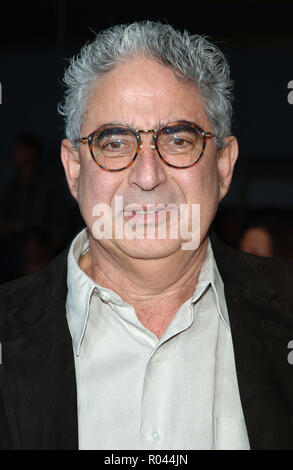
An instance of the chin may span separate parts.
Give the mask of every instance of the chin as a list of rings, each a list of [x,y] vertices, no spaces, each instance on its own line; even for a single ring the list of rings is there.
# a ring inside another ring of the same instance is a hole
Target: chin
[[[138,238],[133,240],[116,240],[115,244],[118,249],[122,252],[129,257],[137,259],[158,259],[165,258],[173,254],[181,249],[181,244],[180,240],[162,240],[156,239],[152,240],[148,239],[139,240]]]

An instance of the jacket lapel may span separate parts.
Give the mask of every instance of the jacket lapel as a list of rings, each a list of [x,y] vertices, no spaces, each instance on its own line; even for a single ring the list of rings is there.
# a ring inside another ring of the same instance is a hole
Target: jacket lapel
[[[282,304],[278,294],[265,284],[259,275],[256,268],[248,262],[249,257],[229,248],[212,235],[212,243],[217,265],[224,283],[225,294],[231,327],[240,397],[246,422],[251,449],[292,449],[293,435],[292,410],[293,383],[292,378],[292,369],[287,360],[287,346],[292,336],[292,330],[283,322],[279,320],[284,318],[284,310],[286,306]]]

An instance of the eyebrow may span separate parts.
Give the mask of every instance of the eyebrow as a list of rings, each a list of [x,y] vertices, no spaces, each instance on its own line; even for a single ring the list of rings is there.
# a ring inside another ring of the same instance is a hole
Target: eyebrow
[[[118,126],[116,127],[123,126],[128,127],[132,129],[137,130],[141,128],[139,127],[134,125],[132,121],[132,123],[115,122],[107,122],[109,123],[104,123],[99,126],[96,127],[96,129],[102,128],[106,126],[114,126],[112,127]],[[181,121],[185,121],[187,119],[182,118],[181,119],[163,120],[160,119],[154,129],[158,129],[163,126],[173,122]],[[145,129],[145,128],[146,127],[142,128]]]

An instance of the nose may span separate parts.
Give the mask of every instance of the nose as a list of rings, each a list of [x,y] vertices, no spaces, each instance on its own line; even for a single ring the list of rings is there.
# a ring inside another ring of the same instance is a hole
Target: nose
[[[139,149],[138,155],[134,164],[130,169],[129,179],[129,183],[138,187],[145,191],[150,191],[154,189],[165,182],[166,178],[165,165],[161,161],[151,136],[151,135],[142,137],[142,142]]]

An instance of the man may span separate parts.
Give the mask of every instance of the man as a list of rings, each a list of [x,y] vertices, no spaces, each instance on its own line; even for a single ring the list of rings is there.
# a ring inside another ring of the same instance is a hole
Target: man
[[[79,206],[87,228],[76,236],[68,249],[39,274],[4,286],[1,290],[2,394],[1,435],[3,448],[46,449],[286,449],[293,447],[292,399],[292,369],[287,359],[289,341],[293,338],[290,283],[293,266],[234,251],[220,242],[210,229],[220,201],[228,191],[238,151],[236,138],[230,135],[231,103],[231,85],[228,66],[221,52],[204,38],[175,31],[171,26],[147,21],[113,28],[100,34],[73,59],[65,75],[67,87],[64,104],[60,109],[66,120],[66,139],[62,141],[61,156],[70,190]]]

